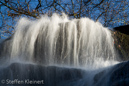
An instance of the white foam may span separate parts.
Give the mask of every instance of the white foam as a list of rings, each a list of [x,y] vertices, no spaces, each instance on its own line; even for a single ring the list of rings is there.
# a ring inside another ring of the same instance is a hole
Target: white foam
[[[113,42],[113,39],[109,30],[101,25],[99,22],[95,22],[89,18],[73,19],[70,20],[67,16],[68,15],[63,14],[63,16],[58,16],[60,15],[54,13],[52,17],[45,16],[47,15],[41,17],[40,19],[32,20],[25,18],[21,18],[17,24],[16,27],[16,31],[12,40],[12,49],[9,51],[11,55],[11,59],[19,59],[25,61],[32,62],[39,62],[43,64],[54,65],[52,64],[62,65],[66,65],[78,67],[82,66],[98,68],[103,66],[103,67],[114,64],[115,58],[116,58],[115,53]]]

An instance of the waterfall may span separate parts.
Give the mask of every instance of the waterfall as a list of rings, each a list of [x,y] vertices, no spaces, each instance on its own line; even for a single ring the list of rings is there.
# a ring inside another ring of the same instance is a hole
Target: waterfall
[[[44,15],[39,19],[29,19],[24,17],[20,19],[17,23],[15,27],[15,32],[12,36],[1,43],[0,48],[0,80],[11,80],[14,82],[9,84],[9,86],[13,86],[13,84],[18,84],[15,80],[20,80],[22,85],[24,85],[31,86],[25,82],[26,79],[35,80],[44,80],[45,83],[44,86],[110,86],[108,85],[109,77],[110,79],[109,72],[114,73],[111,66],[112,65],[117,63],[116,58],[116,53],[114,47],[114,41],[111,34],[110,30],[98,22],[96,22],[88,18],[73,19],[69,19],[67,15],[63,14],[61,16],[57,14],[54,14],[50,17],[46,16],[48,15]],[[4,84],[7,84],[7,81],[5,81]],[[107,76],[107,79],[104,78]],[[2,84],[3,86],[3,81],[2,82],[1,86]],[[107,69],[108,71],[105,70]]]
[[[77,67],[82,66],[93,66],[98,67],[103,65],[104,66],[111,64],[110,62],[115,60],[115,52],[114,48],[113,39],[110,32],[108,28],[102,26],[99,22],[95,22],[92,20],[88,18],[74,19],[69,19],[64,13],[61,17],[57,14],[53,14],[53,16],[49,17],[45,15],[40,18],[35,20],[26,18],[21,18],[16,25],[15,30],[16,30],[14,34],[9,43],[4,46],[8,47],[3,50],[9,53],[7,57],[14,60],[18,59],[22,61],[26,61],[34,63],[42,64],[47,65],[65,65]]]

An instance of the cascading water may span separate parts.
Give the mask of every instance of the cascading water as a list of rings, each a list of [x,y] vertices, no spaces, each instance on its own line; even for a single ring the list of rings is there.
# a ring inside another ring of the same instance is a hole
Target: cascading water
[[[1,57],[3,58],[5,57],[11,61],[16,60],[18,60],[22,62],[26,62],[38,64],[47,66],[51,65],[64,66],[68,66],[76,68],[77,67],[78,68],[83,66],[85,70],[86,69],[97,69],[96,71],[103,67],[108,66],[115,63],[114,62],[116,57],[114,48],[113,39],[109,30],[101,25],[99,22],[95,22],[89,19],[90,18],[72,19],[70,20],[64,13],[63,16],[56,15],[58,14],[53,14],[53,17],[43,16],[41,18],[36,20],[32,20],[25,18],[21,18],[18,22],[16,26],[16,31],[12,38],[7,42],[4,43],[4,46]],[[91,78],[94,74],[89,73],[89,77]],[[82,86],[86,84],[79,84],[74,86]],[[84,78],[81,82],[85,79],[85,80],[89,80],[88,79]],[[62,86],[64,85],[60,85],[58,86]],[[90,84],[87,85],[91,85],[91,82]],[[59,85],[54,85],[57,86]]]
[[[66,15],[62,16],[57,16],[59,15],[55,14],[50,18],[45,16],[40,19],[36,20],[33,21],[25,18],[20,19],[16,26],[16,31],[12,39],[12,43],[10,44],[11,48],[8,52],[10,53],[10,58],[13,59],[18,59],[30,61],[36,61],[45,64],[59,64],[76,65],[74,66],[82,65],[86,65],[95,64],[96,62],[100,62],[110,60],[114,60],[115,55],[114,51],[113,40],[110,31],[106,28],[103,27],[100,23],[96,22],[93,21],[87,18],[85,18],[69,20]]]

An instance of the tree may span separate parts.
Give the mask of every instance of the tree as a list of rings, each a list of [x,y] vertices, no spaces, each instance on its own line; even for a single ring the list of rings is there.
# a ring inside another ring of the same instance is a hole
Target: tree
[[[14,26],[16,21],[16,19],[20,18],[21,16],[25,16],[31,18],[39,18],[40,16],[41,15],[46,14],[49,16],[56,12],[57,13],[61,15],[62,11],[63,12],[72,18],[75,18],[88,17],[96,21],[97,21],[101,22],[104,26],[108,27],[112,27],[117,26],[123,24],[128,24],[129,22],[128,14],[129,12],[128,7],[129,9],[128,3],[129,1],[127,0],[89,0],[1,0],[0,3],[0,10],[1,26],[0,24],[1,31],[3,34],[4,37],[4,34],[9,34],[9,35],[13,33]]]

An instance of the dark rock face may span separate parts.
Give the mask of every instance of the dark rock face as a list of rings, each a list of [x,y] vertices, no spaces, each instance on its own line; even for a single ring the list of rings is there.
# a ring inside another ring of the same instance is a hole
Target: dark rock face
[[[13,36],[10,37],[4,40],[0,43],[0,57],[1,63],[7,60],[8,59],[9,59],[10,54],[9,50],[10,51],[12,47],[11,46],[11,42],[12,40],[11,39]]]
[[[116,31],[114,33],[113,31],[114,43],[117,49],[119,54],[120,54],[120,58],[122,61],[126,61],[129,60],[129,35],[121,33],[122,32]]]
[[[110,73],[111,73],[110,81],[111,85],[112,86],[129,86],[129,60],[128,62],[124,62],[113,67]]]
[[[25,86],[129,86],[129,60],[128,62],[124,62],[116,65],[112,67],[110,67],[96,74],[95,75],[93,79],[93,84],[91,85],[87,85],[88,82],[87,82],[85,78],[88,77],[88,74],[86,70],[71,68],[62,67],[52,66],[45,66],[29,64],[15,63],[13,63],[7,67],[1,68],[0,69],[0,80],[10,80],[14,81],[9,84],[6,83],[10,81],[5,81],[5,83],[0,82],[0,86],[22,86],[20,85]],[[25,80],[27,80],[29,79],[30,82],[32,80],[39,81],[39,84],[31,83],[27,83],[28,81],[25,83]],[[21,84],[17,84],[19,83],[15,81],[17,80],[20,81],[24,81],[23,83],[21,82]],[[13,84],[11,83],[15,83],[15,85]],[[40,81],[44,80],[43,81],[43,82]]]
[[[0,68],[0,78],[1,82],[3,80],[11,80],[15,82],[10,83],[11,82],[5,81],[5,83],[0,83],[0,86],[14,86],[14,85],[18,86],[18,85],[22,86],[26,85],[24,86],[67,86],[65,85],[70,86],[74,86],[74,83],[77,81],[83,78],[84,71],[79,69],[69,68],[64,68],[53,66],[43,66],[39,65],[25,64],[18,63],[14,63],[9,66],[4,68]],[[25,80],[29,80],[27,79],[34,81],[32,80],[38,81],[42,81],[43,79],[43,83],[41,82],[38,84],[32,83],[32,84],[25,82]],[[22,84],[19,84],[16,82],[15,83],[16,80],[17,78],[18,80],[19,81],[24,81],[20,83]],[[16,84],[11,84],[14,83]],[[71,83],[72,81],[73,83]],[[7,84],[8,82],[9,84]],[[65,84],[62,84],[63,83]]]
[[[127,25],[123,26],[115,27],[114,30],[118,31],[127,35],[129,35],[129,25]]]
[[[101,72],[95,75],[94,80],[98,79],[97,82],[94,82],[95,86],[129,86],[129,60],[128,62],[124,62],[116,65],[106,70],[104,70]]]
[[[124,25],[126,26],[121,26],[113,28],[115,31],[113,31],[114,43],[117,49],[119,54],[120,54],[120,60],[124,61],[128,61],[129,59],[129,25]]]

